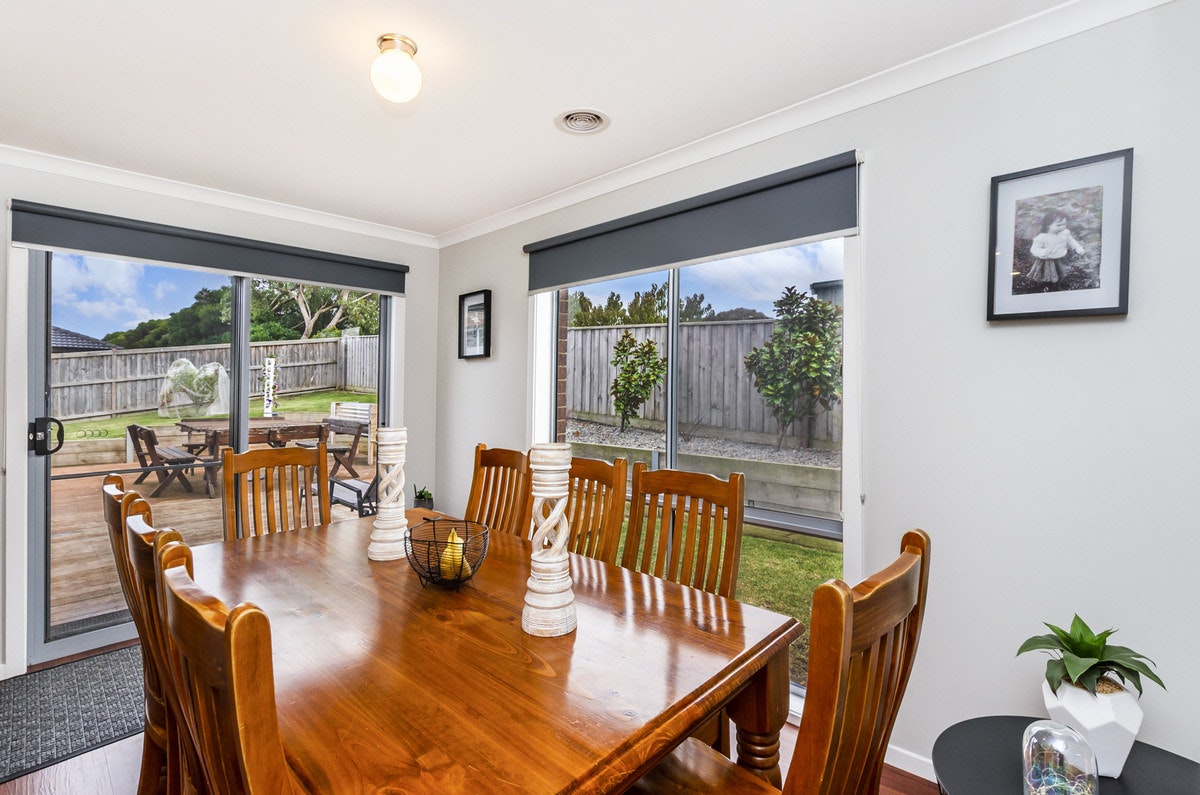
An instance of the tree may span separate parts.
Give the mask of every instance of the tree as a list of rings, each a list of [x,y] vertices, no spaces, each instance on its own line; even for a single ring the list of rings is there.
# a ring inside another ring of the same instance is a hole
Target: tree
[[[568,298],[568,307],[569,325],[573,327],[587,327],[620,325],[624,323],[625,311],[620,295],[616,291],[610,292],[604,307],[595,304],[581,291],[571,291]]]
[[[666,357],[659,358],[656,345],[651,338],[639,343],[631,332],[625,331],[614,346],[612,364],[618,372],[611,385],[610,391],[616,408],[621,417],[620,431],[624,431],[628,425],[629,418],[636,414],[655,388],[661,383],[666,373]]]
[[[755,379],[755,386],[767,407],[776,419],[779,427],[776,449],[781,449],[787,427],[793,422],[814,417],[820,407],[827,410],[841,400],[842,354],[841,334],[842,310],[834,304],[814,298],[789,286],[775,303],[777,323],[771,337],[761,346],[751,350],[744,358],[746,369]]]
[[[715,319],[715,313],[710,302],[705,304],[705,294],[697,293],[684,299],[680,303],[680,322],[695,322]]]
[[[758,310],[744,307],[735,308],[715,313],[710,319],[717,321],[730,321],[760,319],[767,319],[767,316]]]
[[[348,317],[370,320],[370,312],[363,309],[365,304],[375,304],[373,328],[363,328],[364,333],[378,333],[377,301],[374,294],[321,286],[261,279],[255,279],[252,297],[252,325],[256,307],[264,307],[275,316],[270,319],[298,332],[298,336],[288,338],[309,339],[315,336],[331,336],[331,332],[344,328]],[[271,322],[263,317],[263,323]]]
[[[631,325],[661,324],[667,321],[667,282],[660,284],[651,284],[644,293],[640,291],[635,292],[629,303],[626,313],[627,318],[626,322]]]

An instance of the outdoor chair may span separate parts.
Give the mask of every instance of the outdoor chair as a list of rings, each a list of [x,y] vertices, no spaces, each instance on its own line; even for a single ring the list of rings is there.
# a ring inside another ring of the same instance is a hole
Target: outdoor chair
[[[278,709],[275,697],[270,621],[260,608],[244,602],[230,609],[216,597],[199,587],[191,576],[191,550],[179,540],[160,547],[157,590],[164,610],[168,641],[168,667],[180,704],[180,711],[196,750],[196,756],[209,792],[236,795],[261,792],[280,795],[307,791],[289,765],[279,729]]]
[[[329,416],[340,420],[347,420],[366,424],[367,428],[364,433],[366,459],[367,465],[374,465],[374,454],[375,433],[377,425],[377,404],[366,402],[342,401],[333,401],[330,405]]]
[[[378,508],[378,475],[369,482],[359,479],[330,479],[330,497],[331,503],[348,507],[356,511],[360,517],[376,515]]]
[[[327,454],[323,442],[315,449],[296,447],[258,449],[236,454],[229,447],[223,451],[223,528],[225,541],[329,523],[331,516]]]
[[[360,478],[359,474],[354,464],[362,437],[370,430],[367,423],[354,420],[348,420],[335,417],[327,417],[321,424],[325,434],[320,441],[325,441],[327,452],[333,455],[334,464],[330,472],[331,477],[336,476],[339,468],[344,467],[353,478]],[[317,441],[299,441],[297,446],[308,447],[316,447]]]
[[[871,795],[879,792],[885,752],[913,665],[923,619],[928,584],[930,539],[924,531],[914,530],[903,535],[899,557],[890,565],[852,588],[839,579],[827,581],[815,589],[809,630],[810,644],[807,693],[792,759],[783,788],[783,795]],[[680,793],[713,792],[781,795],[779,790],[690,738],[633,787],[631,793]]]
[[[192,493],[194,489],[184,473],[184,465],[200,463],[200,459],[193,453],[173,447],[160,445],[154,430],[148,427],[132,424],[126,428],[140,466],[144,469],[134,484],[140,483],[152,472],[156,474],[160,484],[149,496],[158,497],[172,481],[178,481],[188,493]]]
[[[504,532],[529,538],[532,508],[531,482],[528,456],[522,451],[499,448],[491,449],[481,442],[475,449],[473,476],[464,518],[484,524],[493,532]]]

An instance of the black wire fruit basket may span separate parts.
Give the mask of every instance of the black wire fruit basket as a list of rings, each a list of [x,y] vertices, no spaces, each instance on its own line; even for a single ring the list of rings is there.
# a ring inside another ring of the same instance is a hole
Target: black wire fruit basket
[[[410,528],[405,537],[405,551],[408,561],[424,586],[430,583],[456,589],[469,580],[477,573],[487,554],[489,543],[489,529],[481,523],[473,521],[435,518],[426,520]]]

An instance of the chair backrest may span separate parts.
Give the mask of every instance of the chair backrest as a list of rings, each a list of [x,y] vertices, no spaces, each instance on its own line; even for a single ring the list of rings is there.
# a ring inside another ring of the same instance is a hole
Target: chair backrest
[[[365,402],[335,401],[330,404],[330,417],[362,423],[367,425],[363,433],[366,439],[366,456],[368,465],[372,465],[374,453],[373,447],[374,433],[377,423],[377,404]]]
[[[279,728],[275,695],[269,620],[259,607],[245,602],[231,609],[194,583],[191,574],[191,550],[177,541],[163,545],[158,553],[159,589],[167,625],[169,668],[179,698],[180,710],[194,742],[209,792],[236,795],[243,793],[287,793],[301,790],[287,764]]]
[[[493,531],[515,534],[525,538],[530,536],[532,500],[530,472],[527,454],[522,451],[499,448],[489,449],[482,442],[476,446],[472,482],[464,519],[480,522]]]
[[[152,607],[145,602],[145,595],[137,585],[135,573],[125,540],[125,527],[128,519],[136,517],[149,523],[151,519],[150,506],[134,491],[125,491],[122,477],[111,473],[103,479],[101,492],[105,521],[120,583],[141,645],[144,661],[143,680],[148,731],[154,731],[165,738],[166,726],[166,706],[161,669],[153,664],[151,646],[153,639],[147,615]]]
[[[900,555],[893,563],[852,588],[840,580],[830,580],[815,589],[809,630],[810,644],[807,693],[794,755],[783,791],[789,795],[829,794],[862,795],[878,792],[885,752],[913,664],[925,609],[929,567],[929,536],[915,529],[903,535]]]
[[[147,455],[142,439],[143,426],[136,424],[131,424],[127,426],[127,431],[133,451],[137,459],[140,466],[147,467],[151,465],[151,462]]]
[[[598,459],[574,457],[572,461],[566,514],[569,522],[571,538],[567,548],[572,552],[614,563],[625,513],[627,460],[621,457],[611,462]]]
[[[130,494],[133,498],[127,513],[123,540],[130,565],[133,587],[143,611],[145,631],[139,629],[139,635],[143,640],[143,668],[148,674],[152,671],[161,685],[163,708],[170,724],[169,734],[178,752],[168,763],[167,792],[181,792],[184,780],[199,786],[203,777],[194,746],[182,715],[180,702],[169,665],[169,647],[164,612],[157,585],[158,576],[157,551],[168,543],[183,540],[178,532],[169,528],[157,529],[152,526],[151,512],[147,503],[135,494]]]
[[[734,597],[739,566],[744,506],[744,475],[733,472],[726,481],[712,475],[667,469],[648,470],[644,462],[637,462],[633,470],[630,518],[620,565],[727,597]]]
[[[258,449],[236,454],[229,448],[223,451],[223,528],[225,541],[329,523],[331,516],[326,448],[322,441],[316,448],[291,447]]]

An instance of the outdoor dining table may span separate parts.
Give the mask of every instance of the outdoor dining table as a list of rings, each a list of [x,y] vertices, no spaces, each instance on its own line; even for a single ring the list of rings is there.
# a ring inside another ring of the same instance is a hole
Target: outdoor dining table
[[[201,434],[204,438],[203,448],[188,441],[188,448],[195,453],[202,453],[207,462],[204,468],[206,491],[207,496],[213,497],[217,490],[217,472],[220,465],[222,448],[231,445],[229,418],[219,418],[211,419],[194,418],[181,420],[175,424],[179,429],[188,433],[190,438],[192,434]],[[312,422],[297,423],[282,417],[255,417],[248,420],[252,443],[267,443],[267,435],[272,430],[283,430],[300,425],[312,425]]]
[[[473,578],[456,591],[422,583],[404,558],[382,562],[367,559],[372,517],[194,548],[195,580],[231,606],[247,600],[262,608],[271,622],[275,687],[281,733],[288,760],[314,792],[490,793],[621,792],[726,703],[738,730],[739,763],[779,785],[778,736],[788,712],[788,648],[804,629],[795,619],[574,554],[570,561],[578,626],[568,635],[549,638],[525,634],[520,623],[530,568],[531,542],[508,534],[492,534],[488,554]],[[435,513],[409,510],[410,526]]]

